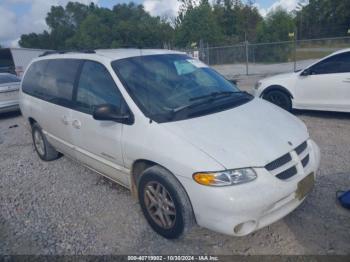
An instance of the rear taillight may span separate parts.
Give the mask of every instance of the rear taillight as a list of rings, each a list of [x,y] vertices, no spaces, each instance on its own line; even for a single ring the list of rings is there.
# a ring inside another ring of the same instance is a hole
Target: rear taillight
[[[20,77],[21,77],[24,71],[22,66],[16,66],[15,71],[17,76]]]

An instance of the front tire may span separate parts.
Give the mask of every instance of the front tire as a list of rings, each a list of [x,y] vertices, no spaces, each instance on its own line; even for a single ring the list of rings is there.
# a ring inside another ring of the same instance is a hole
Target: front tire
[[[183,187],[171,173],[165,169],[159,166],[152,166],[144,171],[141,176],[138,183],[138,196],[142,211],[152,229],[162,236],[169,239],[174,239],[178,238],[190,230],[194,223],[194,217],[191,204]]]
[[[46,161],[50,161],[58,159],[60,155],[47,140],[45,136],[42,131],[41,127],[36,123],[35,122],[32,126],[32,133],[33,143],[36,151],[38,155],[42,160]]]
[[[263,98],[268,101],[286,110],[287,111],[291,112],[292,108],[292,103],[290,95],[282,91],[278,90],[273,90],[263,95]]]

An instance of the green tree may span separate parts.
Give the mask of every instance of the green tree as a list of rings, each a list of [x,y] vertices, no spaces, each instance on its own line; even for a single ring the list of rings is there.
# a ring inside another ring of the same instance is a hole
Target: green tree
[[[224,36],[214,14],[212,7],[207,0],[201,0],[198,6],[188,5],[189,7],[186,11],[182,11],[179,16],[176,24],[175,31],[175,42],[176,46],[183,47],[189,47],[191,43],[195,43],[199,44],[199,41],[202,40],[206,43],[208,43],[211,45],[219,44],[223,40]]]
[[[268,14],[264,21],[263,21],[258,25],[257,34],[257,38],[258,42],[269,42],[286,41],[290,40],[288,34],[295,31],[295,25],[294,21],[293,16],[284,9],[278,8]]]
[[[163,47],[164,44],[172,41],[173,35],[173,28],[165,21],[157,17],[153,17],[145,11],[143,6],[132,3],[128,4],[119,4],[114,6],[113,10],[99,7],[93,4],[87,6],[82,4],[69,2],[65,8],[61,6],[53,6],[45,19],[50,30],[39,34],[33,33],[21,36],[20,45],[23,47],[31,47],[53,49],[82,49],[111,48],[127,46],[142,47]]]
[[[19,40],[19,44],[21,47],[30,48],[51,49],[54,49],[51,47],[53,47],[49,32],[45,31],[43,33],[39,34],[33,33],[22,35],[20,41]]]
[[[214,7],[214,13],[218,22],[224,33],[226,38],[226,43],[235,43],[242,42],[246,40],[253,43],[256,39],[256,33],[257,25],[263,20],[257,8],[253,4],[252,2],[248,2],[247,4],[243,4],[240,0],[216,0]]]
[[[279,8],[269,13],[265,19],[258,25],[257,32],[257,41],[263,43],[267,43],[285,41],[290,41],[289,33],[295,31],[295,24],[293,16],[284,9]],[[256,61],[265,62],[287,62],[288,59],[292,50],[293,44],[271,44],[271,45],[262,47],[258,47],[254,49],[253,57]]]
[[[20,46],[25,47],[31,47],[51,49],[66,49],[70,47],[65,43],[69,38],[73,37],[80,23],[84,20],[91,10],[96,9],[95,5],[92,4],[88,6],[78,3],[69,2],[64,9],[62,6],[52,6],[50,11],[47,15],[46,22],[50,30],[39,34],[32,33],[27,35],[22,35],[19,42]]]
[[[129,46],[134,47],[161,48],[166,43],[172,41],[173,33],[173,29],[169,23],[157,17],[153,17],[145,11],[143,6],[131,3],[129,4],[121,4],[114,6],[113,11],[114,15],[114,19],[117,23],[113,25],[113,40],[112,47],[118,47]]]
[[[305,4],[296,13],[296,22],[298,26],[299,36],[303,38],[319,38],[326,37],[347,36],[348,29],[350,28],[350,1],[346,0],[310,0],[306,6]],[[305,2],[306,1],[301,1],[301,3]]]
[[[258,26],[263,20],[263,19],[258,10],[255,6],[254,6],[252,1],[248,1],[248,4],[244,5],[235,5],[235,14],[236,12],[238,18],[237,21],[237,32],[239,36],[241,41],[247,40],[247,41],[251,42],[255,42],[257,39],[257,32]]]

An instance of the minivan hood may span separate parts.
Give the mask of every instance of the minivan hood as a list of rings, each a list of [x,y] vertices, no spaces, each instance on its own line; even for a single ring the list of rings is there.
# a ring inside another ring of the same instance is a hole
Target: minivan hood
[[[304,123],[291,114],[270,103],[258,98],[256,98],[251,101],[241,106],[228,110],[213,114],[186,120],[167,123],[162,124],[168,131],[173,133],[199,149],[209,155],[226,168],[230,169],[248,167],[262,167],[281,156],[292,150],[306,140],[309,136],[306,127]]]

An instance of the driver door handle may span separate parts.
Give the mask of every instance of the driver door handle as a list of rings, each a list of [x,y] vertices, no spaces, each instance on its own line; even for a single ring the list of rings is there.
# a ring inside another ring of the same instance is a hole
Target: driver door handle
[[[81,122],[78,120],[73,120],[72,125],[74,128],[79,129],[81,128]]]
[[[343,82],[350,83],[350,78],[346,78],[348,79],[343,80]]]

